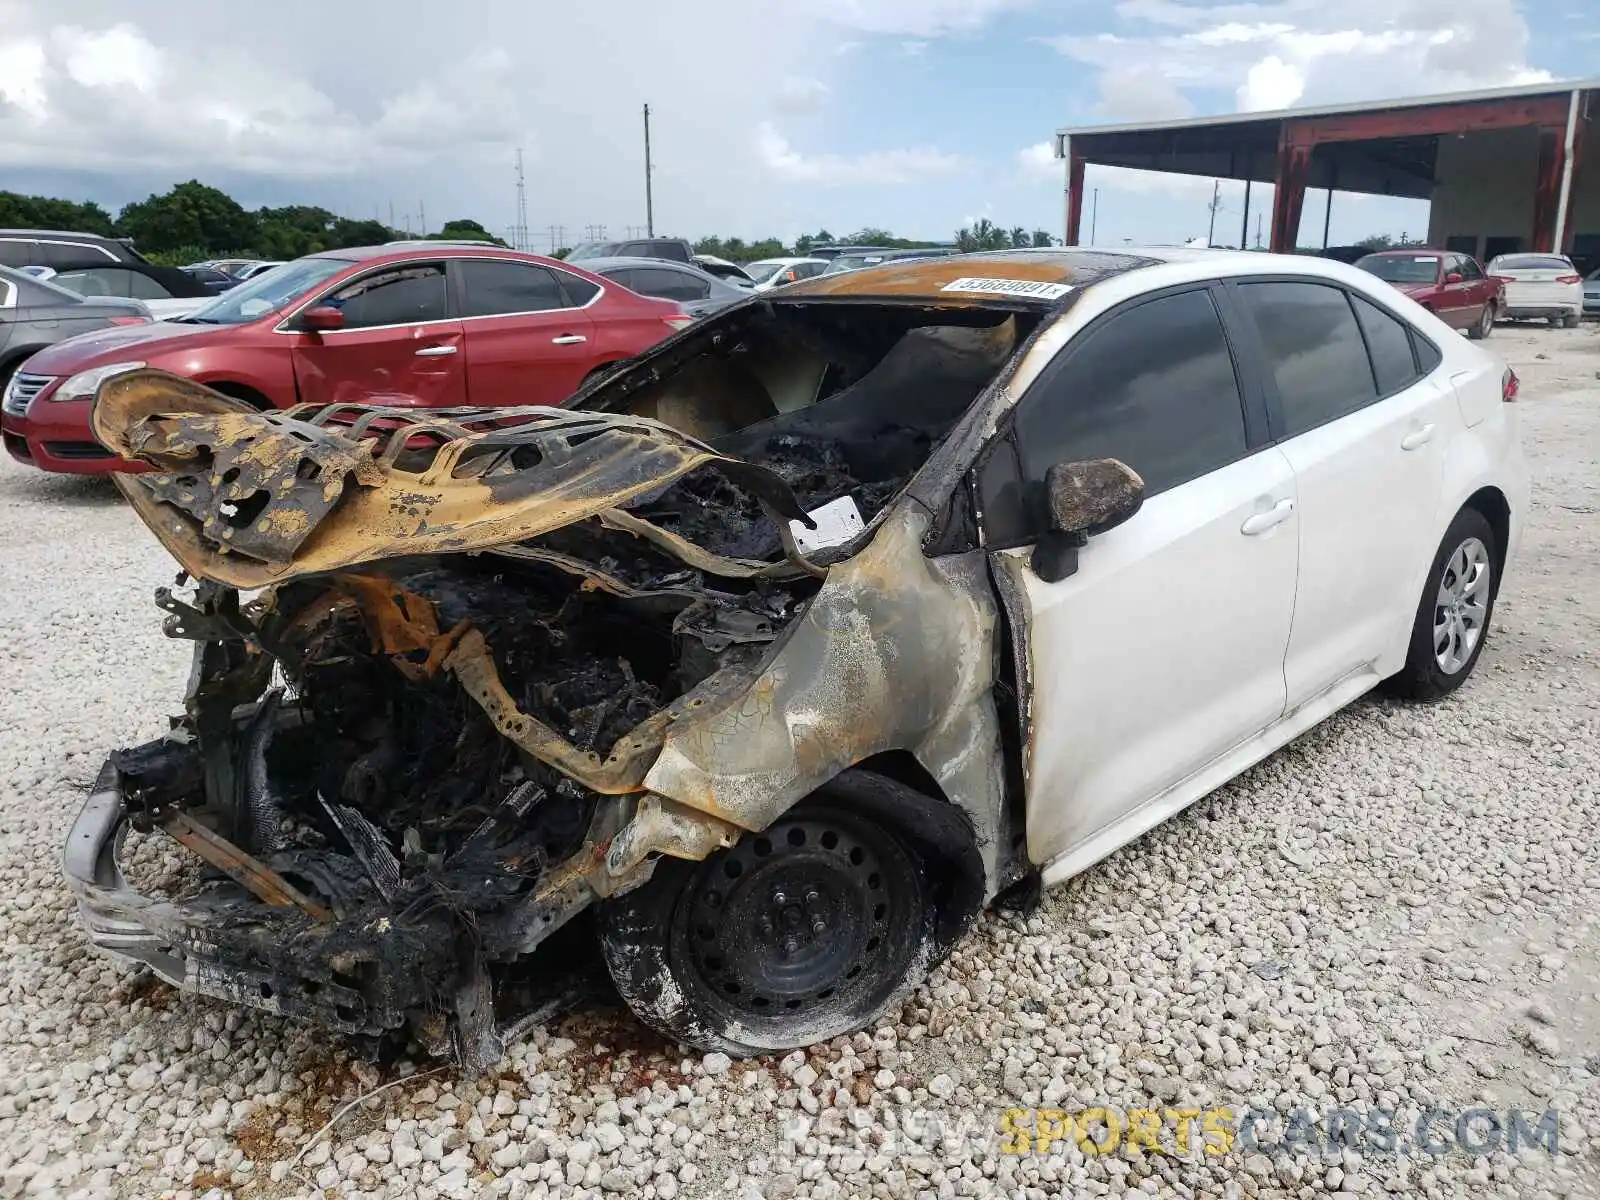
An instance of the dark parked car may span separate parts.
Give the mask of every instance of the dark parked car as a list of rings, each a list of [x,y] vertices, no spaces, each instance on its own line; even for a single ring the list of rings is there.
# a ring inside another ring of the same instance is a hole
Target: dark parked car
[[[0,267],[0,388],[5,412],[24,410],[32,394],[10,386],[19,366],[35,353],[75,335],[114,326],[149,324],[153,318],[139,301],[110,298],[87,298],[12,268]]]
[[[1506,306],[1504,284],[1490,276],[1470,255],[1423,248],[1375,252],[1356,261],[1354,265],[1386,281],[1455,328],[1478,340],[1492,332],[1495,319],[1504,314]]]
[[[579,244],[566,255],[566,261],[579,262],[591,259],[625,257],[663,259],[690,265],[694,257],[689,241],[679,238],[649,238],[629,240],[588,242]]]
[[[83,260],[47,268],[49,274],[40,277],[80,295],[124,297],[142,301],[156,319],[167,320],[186,315],[212,299],[216,293],[181,269],[156,265],[145,262],[109,262],[101,260]]]
[[[131,240],[78,232],[23,229],[0,229],[0,265],[13,267],[32,266],[61,267],[66,264],[93,261],[128,263],[142,263],[147,262],[134,248]]]
[[[242,277],[236,277],[215,267],[203,264],[194,264],[180,268],[182,272],[201,285],[211,294],[218,294],[238,285],[242,281]]]
[[[702,317],[752,295],[748,287],[742,288],[718,278],[696,267],[654,259],[627,257],[585,259],[582,264],[585,269],[609,279],[640,295],[676,301],[690,316]]]

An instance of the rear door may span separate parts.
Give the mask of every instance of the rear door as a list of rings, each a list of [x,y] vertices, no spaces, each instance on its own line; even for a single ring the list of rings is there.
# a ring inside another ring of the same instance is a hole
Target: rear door
[[[1435,552],[1443,464],[1459,412],[1449,383],[1421,370],[1410,326],[1368,298],[1320,280],[1247,280],[1230,285],[1260,344],[1273,433],[1296,475],[1300,552],[1292,631],[1284,666],[1288,708],[1292,709],[1343,681],[1382,676],[1398,669],[1417,600],[1415,583]]]
[[[1283,664],[1293,609],[1298,550],[1294,476],[1282,452],[1268,444],[1260,392],[1241,379],[1218,309],[1219,289],[1202,285],[1135,302],[1100,319],[1074,338],[1019,402],[1012,431],[979,468],[977,488],[986,547],[1023,594],[1009,601],[1015,628],[1025,631],[1031,686],[1026,807],[1030,858],[1041,863],[1075,850],[1090,862],[1181,806],[1188,795],[1181,786],[1215,759],[1280,719],[1285,703]],[[1029,566],[1030,548],[1044,530],[1041,492],[1051,464],[1103,457],[1119,458],[1144,478],[1147,499],[1130,521],[1088,540],[1074,574],[1055,582],[1043,581]]]
[[[574,296],[563,285],[563,279],[583,280],[537,265],[502,259],[456,259],[458,301],[466,334],[467,390],[472,404],[494,406],[528,404],[555,405],[573,393],[597,363],[594,322],[584,301],[593,298],[587,290],[582,297]]]
[[[467,395],[462,323],[451,315],[444,261],[392,263],[339,285],[306,307],[331,306],[344,313],[344,328],[320,333],[296,329],[292,320],[289,335],[299,400],[320,403],[374,401],[436,407],[466,404]]]
[[[1468,255],[1462,255],[1459,260],[1459,270],[1466,284],[1466,300],[1468,308],[1468,328],[1481,317],[1485,305],[1493,304],[1499,287],[1489,279],[1476,260]]]

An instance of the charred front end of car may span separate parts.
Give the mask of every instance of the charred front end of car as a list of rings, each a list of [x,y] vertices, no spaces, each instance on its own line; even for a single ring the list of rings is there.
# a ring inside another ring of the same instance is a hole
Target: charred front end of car
[[[934,961],[1012,868],[995,691],[999,617],[979,550],[934,556],[924,549],[936,516],[906,495],[906,485],[1014,353],[1030,323],[1013,312],[894,310],[873,325],[838,326],[835,315],[755,313],[672,368],[622,382],[622,412],[539,408],[434,410],[329,405],[262,413],[163,372],[135,371],[106,383],[95,405],[95,433],[109,448],[152,469],[117,484],[182,567],[178,588],[157,593],[167,635],[195,643],[188,694],[165,737],[111,754],[68,840],[65,867],[92,943],[185,988],[363,1035],[405,1030],[476,1069],[497,1060],[506,1030],[559,1000],[536,957],[583,910],[645,888],[663,860],[712,861],[842,773],[879,759],[911,763],[942,816],[905,838],[925,874],[964,874],[966,886],[936,888],[945,906],[918,961]],[[192,852],[197,871],[161,896],[130,887],[118,851],[130,831],[162,832]],[[659,987],[648,997],[661,1026],[674,1028]],[[740,1033],[733,1016],[706,1039]]]

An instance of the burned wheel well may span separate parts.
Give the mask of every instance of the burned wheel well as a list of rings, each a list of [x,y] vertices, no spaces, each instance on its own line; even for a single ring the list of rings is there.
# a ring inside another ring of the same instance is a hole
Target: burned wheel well
[[[854,770],[865,771],[891,779],[931,799],[946,803],[951,802],[941,786],[913,754],[905,750],[893,750],[874,755],[855,765]]]
[[[1488,522],[1495,536],[1496,576],[1498,577],[1504,565],[1510,529],[1510,508],[1504,495],[1497,487],[1490,486],[1479,489],[1462,506],[1480,512]]]

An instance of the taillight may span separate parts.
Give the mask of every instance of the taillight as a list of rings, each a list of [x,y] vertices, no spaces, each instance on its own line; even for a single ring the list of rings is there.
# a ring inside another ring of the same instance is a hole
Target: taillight
[[[1514,402],[1518,398],[1520,383],[1515,371],[1508,367],[1503,374],[1502,385],[1502,400],[1506,403]]]
[[[1577,274],[1557,276],[1556,282],[1562,284],[1575,284],[1581,282],[1581,276]]]
[[[1492,275],[1488,278],[1498,283],[1504,284],[1514,282],[1514,278],[1512,277],[1500,275]]]
[[[109,324],[119,326],[137,325],[152,322],[152,318],[138,315],[125,315],[123,316],[112,316],[108,318]]]
[[[663,321],[675,330],[680,330],[693,323],[695,318],[691,315],[687,314],[675,314],[662,317]]]

